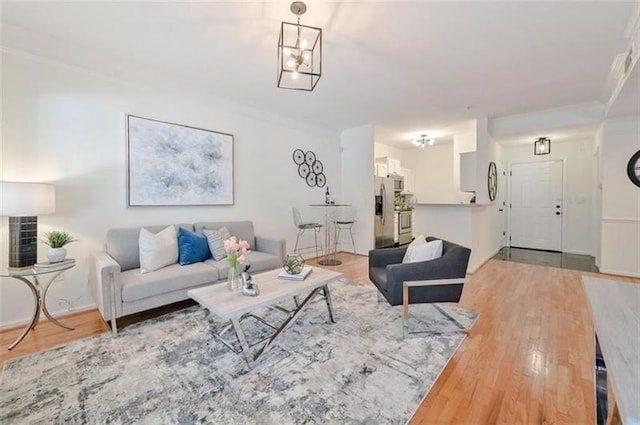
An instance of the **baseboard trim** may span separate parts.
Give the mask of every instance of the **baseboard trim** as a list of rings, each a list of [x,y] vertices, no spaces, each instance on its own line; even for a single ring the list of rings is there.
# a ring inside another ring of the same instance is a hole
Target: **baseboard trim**
[[[82,313],[91,310],[97,309],[97,305],[95,303],[91,303],[80,306],[74,308],[73,311],[63,310],[58,310],[50,312],[53,317],[57,319],[62,319]],[[30,317],[26,317],[24,318],[17,319],[2,323],[0,323],[0,331],[6,331],[11,330],[17,328],[23,327],[31,321]],[[48,321],[48,319],[43,313],[40,318],[40,322]]]
[[[567,249],[562,252],[564,253],[578,255],[594,256],[588,251]]]
[[[467,270],[467,274],[473,275],[473,274],[483,266],[499,252],[502,248],[503,247],[500,247],[496,249],[482,260],[479,264],[479,265],[473,268]]]
[[[640,278],[640,272],[629,272],[616,270],[604,269],[600,269],[600,274],[603,274],[615,276],[625,277]]]

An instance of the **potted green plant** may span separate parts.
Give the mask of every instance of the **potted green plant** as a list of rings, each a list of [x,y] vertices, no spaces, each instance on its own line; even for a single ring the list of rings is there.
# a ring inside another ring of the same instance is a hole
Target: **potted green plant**
[[[69,233],[62,231],[52,231],[44,234],[44,238],[40,240],[51,248],[47,252],[47,259],[52,263],[62,262],[66,257],[67,252],[64,246],[72,242],[76,241]]]

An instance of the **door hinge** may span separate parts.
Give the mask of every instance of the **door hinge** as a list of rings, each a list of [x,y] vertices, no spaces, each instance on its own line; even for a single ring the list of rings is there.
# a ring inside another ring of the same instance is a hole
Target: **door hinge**
[[[510,171],[509,175],[512,176],[512,171]]]
[[[509,240],[511,243],[511,236],[509,236]]]
[[[509,207],[512,208],[512,204],[510,202]]]
[[[506,236],[506,232],[503,231],[502,234],[504,236]]]

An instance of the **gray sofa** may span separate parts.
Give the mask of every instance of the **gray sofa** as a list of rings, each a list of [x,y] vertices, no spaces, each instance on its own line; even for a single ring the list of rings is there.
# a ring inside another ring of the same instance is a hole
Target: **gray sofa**
[[[187,265],[173,264],[150,273],[140,273],[139,248],[138,241],[141,227],[111,229],[107,232],[106,251],[91,253],[89,282],[93,297],[103,318],[111,323],[114,335],[117,331],[116,319],[125,316],[187,299],[189,289],[226,281],[229,267],[226,259],[219,261],[211,259],[198,263]],[[249,260],[252,273],[281,267],[286,250],[285,240],[274,240],[255,236],[252,221],[236,221],[234,222],[202,222],[191,224],[175,224],[176,228],[181,227],[191,231],[227,227],[232,235],[247,241],[250,246]],[[167,225],[143,226],[148,230],[156,233],[167,227]]]

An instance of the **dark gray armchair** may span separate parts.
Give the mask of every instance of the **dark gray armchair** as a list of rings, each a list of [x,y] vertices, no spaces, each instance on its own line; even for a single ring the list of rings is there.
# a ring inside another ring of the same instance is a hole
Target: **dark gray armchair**
[[[460,331],[469,331],[435,302],[459,302],[465,281],[467,267],[471,253],[471,249],[443,240],[443,252],[441,257],[434,260],[402,264],[407,247],[391,248],[371,250],[369,254],[369,277],[380,293],[392,306],[403,305],[403,334],[408,332],[409,304],[426,303],[433,303],[436,308],[456,324]],[[428,237],[427,242],[432,241],[438,238]]]

